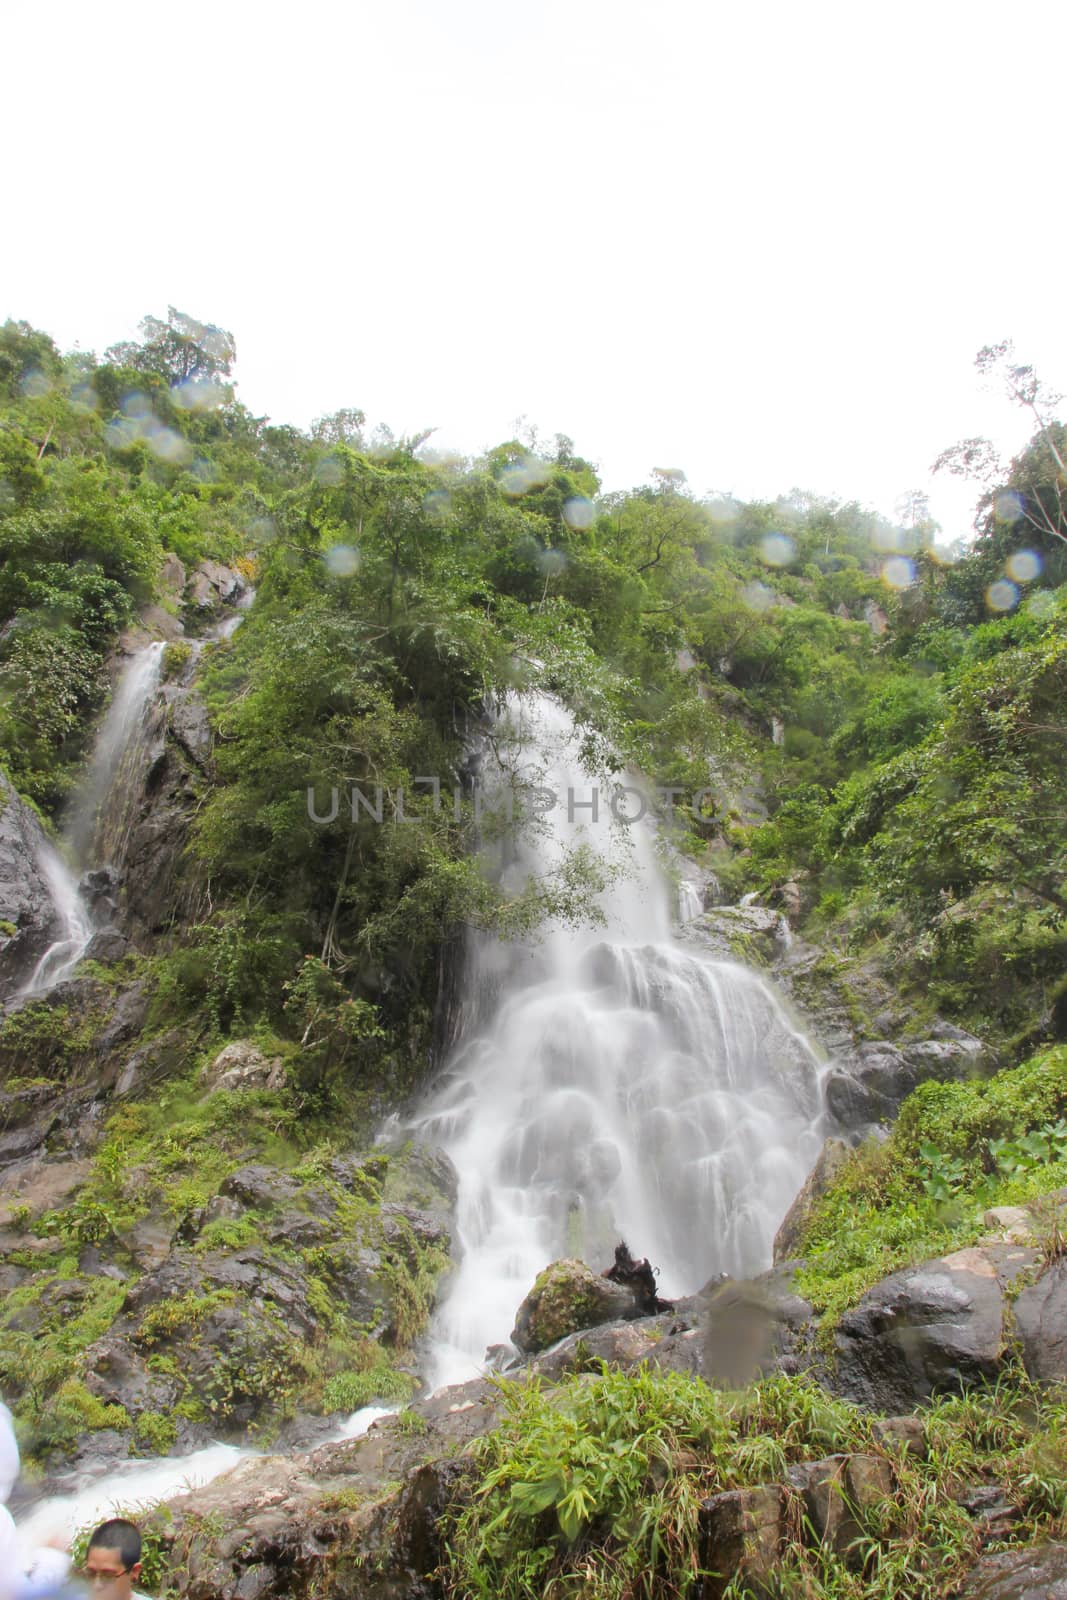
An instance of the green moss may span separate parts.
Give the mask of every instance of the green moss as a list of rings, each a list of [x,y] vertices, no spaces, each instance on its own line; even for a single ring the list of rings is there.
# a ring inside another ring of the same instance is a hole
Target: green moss
[[[145,1411],[136,1418],[135,1433],[138,1443],[155,1455],[167,1455],[172,1449],[177,1439],[177,1425],[173,1418],[155,1412]]]
[[[338,1373],[327,1381],[322,1392],[321,1408],[324,1416],[338,1411],[352,1412],[377,1402],[404,1402],[411,1398],[417,1386],[414,1378],[382,1362],[364,1371],[353,1371]]]

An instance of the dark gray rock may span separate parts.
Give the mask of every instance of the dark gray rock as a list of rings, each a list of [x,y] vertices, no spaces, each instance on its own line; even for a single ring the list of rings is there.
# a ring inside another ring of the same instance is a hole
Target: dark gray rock
[[[29,977],[39,957],[62,934],[57,910],[40,864],[41,852],[49,847],[45,833],[34,811],[23,801],[5,775],[0,770],[0,923],[11,925],[15,932],[0,931],[0,999],[14,993]]]
[[[983,1556],[969,1575],[963,1587],[957,1591],[958,1600],[1067,1600],[1067,1541],[1053,1541]]]
[[[1022,1342],[1025,1367],[1033,1378],[1048,1382],[1067,1382],[1067,1260],[1061,1257],[1046,1269],[1036,1283],[1024,1290],[1015,1303],[1014,1312],[1017,1329]]]
[[[891,1275],[873,1287],[854,1308],[841,1318],[835,1337],[837,1365],[832,1384],[837,1392],[869,1409],[892,1413],[911,1411],[935,1393],[956,1392],[997,1375],[1004,1355],[1006,1310],[1004,1291],[1018,1274],[1034,1264],[1036,1253],[1018,1246],[998,1245],[962,1250]]]
[[[948,1024],[937,1024],[934,1030],[940,1037],[897,1045],[887,1040],[862,1043],[829,1073],[826,1085],[827,1106],[842,1128],[851,1129],[870,1123],[892,1120],[903,1100],[923,1081],[961,1081],[982,1070],[989,1059],[981,1041]]]
[[[130,943],[118,927],[108,925],[99,928],[94,932],[84,952],[84,959],[98,962],[107,965],[120,961],[131,949]]]

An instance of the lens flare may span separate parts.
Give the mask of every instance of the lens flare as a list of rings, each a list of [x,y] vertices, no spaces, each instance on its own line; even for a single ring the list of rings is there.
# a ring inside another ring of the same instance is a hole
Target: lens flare
[[[451,510],[452,500],[450,493],[443,489],[429,492],[425,497],[423,503],[423,509],[426,515],[439,521],[447,517]]]
[[[908,588],[915,581],[915,566],[912,560],[905,556],[893,556],[882,565],[881,575],[885,583],[890,587],[898,591]]]
[[[162,425],[148,428],[144,436],[148,447],[157,458],[171,464],[181,464],[192,459],[192,448],[188,441],[175,431]]]
[[[1042,572],[1042,559],[1036,551],[1029,549],[1022,549],[1012,554],[1006,562],[1005,569],[1008,577],[1018,584],[1033,582]]]
[[[994,507],[996,520],[1008,524],[1013,524],[1021,520],[1024,514],[1024,503],[1022,498],[1016,491],[1006,490],[998,493],[995,498]]]
[[[563,551],[555,549],[546,549],[540,553],[537,559],[537,564],[542,573],[549,577],[554,577],[563,571],[567,564],[567,558]]]
[[[82,412],[91,412],[99,409],[99,398],[93,386],[87,382],[77,383],[72,389],[70,396],[72,407],[76,410]]]
[[[330,487],[339,485],[343,481],[344,471],[342,462],[335,456],[327,456],[316,463],[313,474],[315,481],[321,485]]]
[[[769,610],[774,604],[775,598],[772,590],[762,582],[754,581],[746,585],[741,591],[742,600],[750,609],[760,612]]]
[[[29,399],[42,397],[50,392],[51,384],[44,372],[38,369],[34,369],[24,374],[19,386],[24,397]]]
[[[1001,579],[990,585],[985,592],[985,600],[989,609],[999,613],[1007,612],[1013,609],[1019,600],[1019,591],[1015,584],[1005,579]]]
[[[562,508],[562,517],[566,524],[573,530],[585,530],[591,526],[595,517],[595,507],[589,499],[584,497],[572,497],[565,502]]]
[[[505,469],[500,478],[501,490],[511,498],[517,498],[547,482],[550,474],[548,464],[533,457],[527,457]]]
[[[324,553],[323,561],[331,575],[339,577],[350,577],[358,570],[361,558],[358,550],[353,546],[337,544]]]
[[[793,558],[795,551],[794,541],[786,535],[779,532],[766,534],[761,541],[759,549],[760,555],[765,564],[775,567],[786,567]]]

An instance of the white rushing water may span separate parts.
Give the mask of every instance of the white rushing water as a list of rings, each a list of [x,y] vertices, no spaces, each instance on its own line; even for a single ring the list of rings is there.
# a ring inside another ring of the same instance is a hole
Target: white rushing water
[[[564,1254],[606,1267],[620,1237],[661,1270],[660,1292],[670,1297],[696,1292],[716,1270],[746,1276],[770,1266],[773,1236],[810,1167],[821,1143],[823,1064],[771,985],[750,969],[711,958],[671,937],[670,892],[656,862],[652,834],[641,825],[615,830],[583,811],[567,822],[567,790],[586,800],[594,782],[577,761],[577,734],[567,714],[548,700],[524,702],[518,742],[535,753],[536,780],[562,798],[542,835],[518,845],[506,878],[558,865],[569,843],[584,842],[603,860],[625,863],[628,870],[599,898],[608,924],[603,929],[552,926],[537,945],[483,940],[472,952],[467,980],[475,992],[497,996],[486,1020],[456,1050],[414,1124],[418,1135],[447,1149],[461,1176],[457,1223],[461,1260],[435,1322],[430,1378],[435,1385],[461,1381],[480,1371],[487,1346],[507,1341],[519,1305],[543,1267]]]
[[[40,958],[22,992],[28,995],[43,993],[67,977],[82,955],[91,937],[91,918],[79,892],[76,880],[64,860],[50,844],[43,842],[37,852],[38,865],[50,891],[60,925],[60,937],[52,943]]]
[[[16,1518],[21,1543],[28,1549],[55,1541],[66,1543],[78,1532],[120,1514],[136,1519],[157,1504],[210,1483],[239,1463],[263,1453],[217,1442],[188,1455],[124,1463],[121,1467],[93,1478],[74,1493],[46,1498]],[[351,1440],[363,1436],[378,1420],[395,1414],[396,1407],[366,1406],[353,1413],[323,1442]]]
[[[121,862],[133,823],[141,773],[149,741],[149,706],[158,686],[163,645],[157,641],[132,654],[118,679],[112,701],[95,741],[89,765],[70,818],[65,841],[77,864],[84,869],[104,859],[117,866]],[[69,976],[85,952],[92,935],[92,919],[80,893],[76,874],[57,850],[46,844],[39,853],[39,864],[57,910],[62,933],[39,960],[21,994],[41,995]]]
[[[139,793],[139,780],[151,735],[149,708],[159,683],[164,644],[156,640],[131,655],[118,678],[113,697],[96,738],[86,775],[80,786],[69,829],[76,857],[83,868],[104,861],[116,866],[120,865],[134,820],[134,809]]]

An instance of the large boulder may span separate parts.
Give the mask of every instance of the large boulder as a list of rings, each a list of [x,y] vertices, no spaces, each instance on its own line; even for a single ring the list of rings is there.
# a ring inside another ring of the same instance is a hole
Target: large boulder
[[[1037,1282],[1023,1291],[1014,1306],[1016,1326],[1022,1343],[1024,1360],[1027,1370],[1034,1379],[1050,1382],[1067,1382],[1067,1259],[1061,1257],[1052,1263],[1042,1274]]]
[[[267,1058],[255,1044],[248,1040],[236,1040],[225,1046],[201,1074],[201,1085],[208,1091],[222,1090],[230,1092],[248,1089],[279,1090],[285,1086],[284,1066],[280,1057]]]
[[[26,981],[39,957],[60,934],[60,919],[40,861],[50,846],[37,816],[0,771],[0,999],[15,992]]]
[[[984,1555],[972,1570],[964,1586],[957,1592],[959,1600],[1067,1600],[1067,1541],[1051,1541],[1045,1543]]]
[[[531,1354],[544,1350],[566,1336],[607,1322],[635,1317],[638,1311],[634,1297],[630,1291],[595,1273],[581,1260],[562,1260],[553,1263],[541,1273],[518,1311],[511,1341],[523,1352]]]
[[[872,1287],[856,1306],[841,1318],[835,1335],[836,1367],[834,1386],[838,1393],[872,1410],[895,1413],[912,1410],[937,1393],[956,1392],[996,1376],[1004,1356],[1007,1337],[1006,1292],[1019,1275],[1036,1265],[1037,1253],[1020,1245],[1001,1244],[966,1249],[893,1274]]]
[[[829,1138],[824,1143],[815,1164],[797,1195],[776,1234],[773,1249],[773,1261],[777,1265],[797,1255],[801,1239],[818,1202],[830,1187],[849,1156],[849,1147],[842,1140]]]
[[[895,1044],[888,1040],[869,1041],[859,1045],[829,1072],[825,1089],[828,1108],[842,1128],[856,1128],[867,1124],[891,1121],[905,1098],[922,1082],[932,1079],[938,1081],[962,1081],[984,1071],[992,1062],[981,1040],[948,1023],[937,1023],[928,1038]]]

